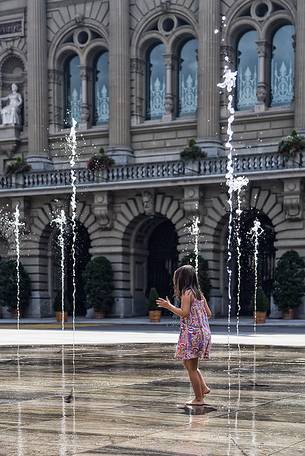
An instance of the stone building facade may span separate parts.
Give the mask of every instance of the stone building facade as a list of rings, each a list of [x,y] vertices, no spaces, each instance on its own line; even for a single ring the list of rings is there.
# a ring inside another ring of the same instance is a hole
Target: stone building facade
[[[69,200],[71,192],[69,153],[66,140],[73,118],[77,120],[77,221],[80,259],[103,255],[111,261],[115,276],[115,314],[121,316],[145,314],[145,294],[154,285],[162,295],[170,291],[169,278],[182,256],[193,249],[193,240],[188,229],[195,217],[200,217],[200,254],[208,261],[212,287],[210,301],[215,315],[227,315],[226,243],[228,211],[225,181],[226,159],[227,99],[216,84],[221,81],[226,57],[233,69],[238,69],[235,99],[236,113],[234,127],[234,163],[236,175],[246,175],[251,181],[242,196],[244,253],[242,284],[253,279],[253,250],[246,237],[255,218],[259,218],[266,233],[261,246],[260,280],[270,298],[272,315],[277,315],[272,305],[271,286],[276,261],[287,249],[294,249],[305,257],[305,222],[303,192],[304,169],[302,159],[286,161],[277,152],[278,142],[295,128],[302,133],[305,127],[305,4],[302,0],[0,0],[0,90],[1,104],[0,141],[0,199],[3,213],[12,213],[18,204],[25,227],[21,242],[21,259],[32,279],[32,300],[28,315],[45,316],[52,314],[52,303],[58,288],[58,258],[55,253],[56,229],[51,221],[61,208],[69,215]],[[88,172],[86,163],[102,146],[115,161],[114,167],[99,173]],[[181,161],[180,154],[192,137],[206,154],[206,158],[192,162]],[[14,239],[7,235],[3,215],[1,230],[1,257],[15,255]],[[7,167],[20,155],[32,166],[31,172],[5,175]],[[24,103],[16,108],[8,97],[14,82]],[[245,289],[242,296],[242,314],[252,313]],[[14,112],[18,120],[5,122],[5,116]]]

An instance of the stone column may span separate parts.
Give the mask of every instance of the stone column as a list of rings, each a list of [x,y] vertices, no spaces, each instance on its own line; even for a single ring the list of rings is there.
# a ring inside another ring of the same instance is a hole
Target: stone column
[[[81,115],[80,123],[79,125],[79,129],[84,130],[88,129],[88,122],[90,115],[87,96],[88,91],[87,89],[89,77],[89,72],[87,67],[81,64],[80,69],[81,84],[82,90]]]
[[[31,164],[34,169],[41,169],[50,168],[48,145],[48,85],[47,38],[46,0],[28,0],[27,5],[28,41],[28,107],[28,155],[27,159]]]
[[[131,160],[133,156],[131,148],[130,131],[130,47],[129,24],[129,0],[112,0],[109,2],[110,8],[110,44],[109,49],[110,53],[109,57],[110,103],[109,138],[109,152],[116,162],[123,164]]]
[[[215,34],[215,30],[220,30],[220,0],[199,0],[199,32],[198,55],[198,123],[197,132],[198,142],[209,155],[214,155],[218,153],[221,148],[219,119],[220,117],[219,89],[217,86],[221,79],[219,70],[220,66],[220,32]]]
[[[305,106],[304,102],[305,98],[305,61],[303,52],[303,48],[305,41],[305,4],[304,0],[297,0],[296,28],[296,76],[295,99],[295,126],[297,130],[303,133],[305,132]]]
[[[267,61],[270,57],[271,51],[271,47],[267,41],[257,41],[258,63],[258,71],[257,96],[257,100],[255,108],[257,112],[265,111],[268,103],[267,97],[268,89],[268,79],[270,79],[267,74]]]
[[[171,121],[173,117],[173,99],[172,78],[173,64],[172,60],[173,58],[171,54],[165,54],[164,57],[165,61],[166,77],[166,84],[165,105],[165,112],[163,116],[163,120],[167,121]]]

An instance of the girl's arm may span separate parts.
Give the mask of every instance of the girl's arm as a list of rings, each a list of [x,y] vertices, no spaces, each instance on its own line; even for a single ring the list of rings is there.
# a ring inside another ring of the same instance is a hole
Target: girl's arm
[[[166,299],[158,298],[156,301],[158,306],[166,309],[170,311],[176,315],[180,317],[185,318],[189,316],[191,303],[191,293],[187,293],[182,295],[181,302],[181,308],[178,308],[171,304],[167,296]]]
[[[204,300],[204,304],[208,319],[209,317],[209,320],[212,316],[212,313],[210,309],[206,300],[205,298]]]

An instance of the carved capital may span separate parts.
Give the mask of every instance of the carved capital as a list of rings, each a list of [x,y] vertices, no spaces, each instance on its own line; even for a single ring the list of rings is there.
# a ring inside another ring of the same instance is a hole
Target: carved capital
[[[271,48],[270,44],[266,41],[262,40],[258,41],[256,41],[257,48],[257,52],[259,57],[266,57],[270,54]]]
[[[258,102],[262,103],[266,103],[265,102],[267,98],[267,88],[265,83],[259,83],[257,87],[257,89],[256,93]]]
[[[113,213],[110,207],[110,195],[108,191],[101,192],[95,193],[94,198],[94,202],[92,206],[92,210],[99,224],[103,230],[110,230],[113,225]]]
[[[302,218],[303,213],[302,206],[303,206],[302,201],[302,185],[300,179],[289,179],[284,181],[284,190],[283,205],[285,213],[287,219],[293,220]]]
[[[144,62],[142,59],[136,58],[132,58],[130,64],[131,72],[135,72],[140,74],[144,74]]]
[[[153,215],[155,212],[155,194],[154,190],[144,190],[142,193],[142,199],[143,203],[144,211],[146,215]]]
[[[80,76],[81,80],[88,80],[89,76],[89,68],[86,66],[82,66],[84,65],[80,66]]]

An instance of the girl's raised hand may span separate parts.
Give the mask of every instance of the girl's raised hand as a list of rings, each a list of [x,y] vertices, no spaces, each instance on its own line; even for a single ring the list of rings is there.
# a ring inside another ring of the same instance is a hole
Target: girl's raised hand
[[[157,299],[156,302],[159,308],[160,307],[167,309],[170,309],[168,308],[172,305],[171,304],[167,296],[166,299],[160,298]]]

